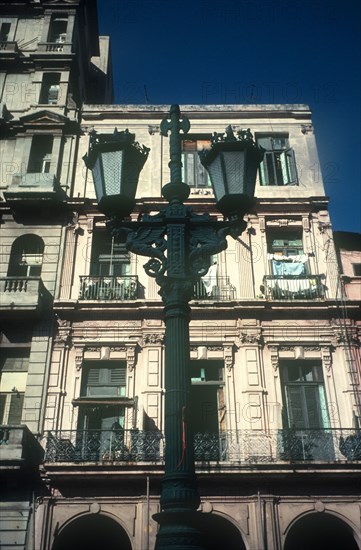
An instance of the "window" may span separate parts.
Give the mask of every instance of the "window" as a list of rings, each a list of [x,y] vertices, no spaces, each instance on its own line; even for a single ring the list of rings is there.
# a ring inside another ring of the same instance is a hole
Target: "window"
[[[273,275],[286,276],[299,276],[306,275],[308,271],[308,256],[303,253],[302,235],[301,232],[271,232],[268,236],[268,258],[271,264],[271,271]]]
[[[29,234],[27,235],[23,235],[14,241],[11,251],[8,272],[8,277],[40,277],[43,259],[44,243],[40,236]]]
[[[209,140],[182,140],[182,180],[191,187],[200,188],[212,187],[208,173],[199,160],[198,152],[205,148],[209,148],[210,144]]]
[[[94,232],[91,262],[91,276],[125,276],[130,274],[130,258],[124,244],[118,242],[105,231]]]
[[[66,16],[52,16],[49,32],[48,38],[48,42],[63,43],[66,41],[67,30],[68,20]]]
[[[293,185],[297,184],[296,164],[293,150],[289,146],[289,141],[287,135],[282,134],[267,135],[257,136],[257,143],[266,150],[263,160],[260,165],[260,175],[261,185],[275,185],[279,186],[286,185]]]
[[[80,413],[80,422],[83,428],[89,430],[110,430],[115,423],[124,426],[125,408],[121,402],[126,396],[126,363],[123,361],[90,361],[84,364],[84,373],[81,390],[81,398],[83,402]]]
[[[11,23],[7,22],[1,24],[0,33],[0,42],[6,42],[8,41],[11,25]]]
[[[44,73],[43,78],[39,101],[39,103],[44,104],[57,104],[59,95],[59,91],[60,73]]]
[[[353,265],[352,263],[354,275],[360,277],[361,277],[361,263],[354,263]]]
[[[30,173],[49,173],[51,166],[51,157],[53,145],[53,137],[48,135],[38,135],[33,137],[32,142],[27,172]]]
[[[2,348],[0,356],[0,424],[17,425],[21,423],[21,420],[26,383],[29,359],[29,348]]]
[[[98,362],[91,362],[86,366],[84,379],[82,389],[82,396],[91,397],[107,397],[111,396],[116,397],[125,397],[126,375],[126,366],[118,363],[119,362],[103,361]]]
[[[282,388],[284,399],[284,421],[287,428],[296,429],[318,429],[328,427],[328,417],[321,361],[316,361],[300,360],[281,363],[281,376]]]

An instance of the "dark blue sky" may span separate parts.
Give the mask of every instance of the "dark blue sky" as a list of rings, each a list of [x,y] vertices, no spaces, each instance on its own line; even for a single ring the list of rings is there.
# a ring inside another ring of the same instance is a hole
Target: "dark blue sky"
[[[360,232],[361,199],[360,194],[360,65],[360,38],[361,2],[357,0],[226,0],[222,2],[197,0],[98,0],[99,26],[100,34],[110,34],[113,60],[115,103],[187,104],[210,103],[305,103],[311,106],[326,193],[331,197],[330,210],[334,230]]]

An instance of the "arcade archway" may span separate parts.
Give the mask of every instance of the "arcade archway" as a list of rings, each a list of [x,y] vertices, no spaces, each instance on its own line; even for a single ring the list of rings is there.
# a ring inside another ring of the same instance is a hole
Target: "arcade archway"
[[[294,524],[287,535],[285,543],[284,550],[338,550],[342,549],[353,550],[359,550],[357,543],[355,541],[352,530],[347,524],[338,518],[330,514],[324,513],[314,513],[303,517]]]
[[[240,532],[235,525],[226,519],[215,514],[202,514],[200,517],[200,522],[199,526],[203,535],[204,546],[206,550],[218,550],[222,549],[233,550],[246,550],[246,547],[244,543]]]
[[[68,524],[59,534],[55,540],[52,550],[98,550],[102,548],[108,550],[133,550],[128,536],[125,530],[114,520],[104,515],[95,515],[93,514],[80,517]]]

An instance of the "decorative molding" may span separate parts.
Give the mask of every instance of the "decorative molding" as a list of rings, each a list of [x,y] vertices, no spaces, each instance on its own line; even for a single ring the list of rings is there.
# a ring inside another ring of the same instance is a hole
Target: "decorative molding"
[[[224,351],[224,347],[220,345],[209,345],[208,347],[207,345],[207,350],[210,351],[218,351],[222,352]]]
[[[160,131],[160,125],[148,125],[148,133],[151,135],[158,134]]]
[[[260,231],[264,233],[266,230],[266,222],[264,217],[259,217],[259,225]]]
[[[309,232],[310,230],[310,221],[308,217],[303,217],[302,219],[302,223],[303,229],[305,232]]]
[[[321,351],[321,347],[317,345],[313,345],[315,346],[304,346],[304,351],[308,352],[312,352],[316,351],[319,352]]]
[[[91,234],[93,232],[94,226],[94,218],[89,218],[87,222],[87,232]]]
[[[313,125],[311,124],[301,124],[301,130],[302,134],[306,135],[310,133],[313,134]]]
[[[295,348],[294,346],[286,346],[282,345],[284,346],[279,346],[278,349],[280,352],[294,352]]]

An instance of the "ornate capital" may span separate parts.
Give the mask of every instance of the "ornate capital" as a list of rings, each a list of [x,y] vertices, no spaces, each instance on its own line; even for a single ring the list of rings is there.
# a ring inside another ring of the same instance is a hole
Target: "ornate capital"
[[[136,359],[136,345],[127,345],[126,348],[126,358],[128,371],[131,372],[134,370]]]
[[[83,362],[84,348],[82,347],[76,347],[75,350],[75,362],[76,370],[79,371],[80,371]]]
[[[240,342],[243,344],[260,345],[263,343],[263,339],[261,333],[259,332],[249,332],[241,331],[240,334]]]
[[[329,373],[332,365],[332,357],[331,350],[329,346],[325,346],[321,348],[322,362],[323,365],[326,369]]]
[[[61,319],[56,315],[57,328],[57,332],[54,337],[54,343],[63,345],[66,347],[71,347],[72,341],[71,335],[72,331],[71,323],[70,321]]]
[[[150,334],[144,334],[143,339],[143,344],[146,345],[162,345],[164,341],[164,334],[162,333],[152,333]]]
[[[279,357],[278,346],[268,346],[268,347],[270,354],[271,363],[274,370],[275,371],[277,371],[279,364]]]
[[[230,373],[234,363],[233,352],[233,346],[224,346],[224,362],[225,366]]]

